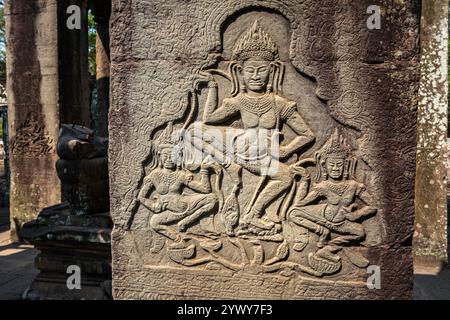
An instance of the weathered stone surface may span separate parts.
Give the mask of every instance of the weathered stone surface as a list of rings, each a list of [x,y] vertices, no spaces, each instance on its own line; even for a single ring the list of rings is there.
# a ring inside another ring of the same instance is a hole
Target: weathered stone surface
[[[23,240],[34,245],[40,251],[35,260],[35,266],[40,272],[33,280],[24,296],[25,299],[32,299],[47,300],[51,299],[64,300],[83,299],[96,300],[111,299],[110,283],[111,275],[111,261],[110,238],[112,225],[109,213],[103,213],[91,215],[74,216],[66,203],[46,208],[40,213],[35,221],[26,223],[21,231],[20,235]],[[79,266],[81,274],[81,290],[70,290],[67,286],[67,271],[69,266]]]
[[[115,0],[113,4],[111,27],[111,60],[110,161],[111,205],[114,228],[112,238],[113,266],[113,293],[115,298],[168,299],[252,298],[256,299],[373,298],[401,299],[412,297],[412,275],[413,191],[415,172],[417,91],[418,87],[418,29],[420,12],[416,2],[368,1],[220,1],[131,1]],[[368,30],[367,7],[374,4],[382,7],[382,30]],[[380,266],[382,288],[371,290],[366,285],[368,265]]]
[[[89,128],[76,125],[62,124],[57,145],[57,152],[60,158],[56,164],[56,170],[61,180],[63,198],[69,203],[66,203],[46,208],[40,212],[36,220],[26,223],[20,233],[21,239],[33,244],[40,252],[36,260],[35,267],[41,271],[31,285],[26,297],[28,299],[106,299],[111,297],[111,290],[104,291],[111,285],[111,236],[112,222],[109,212],[109,193],[107,156],[108,139],[96,136]],[[67,268],[72,265],[78,266],[82,275],[82,290],[71,290],[66,287]]]
[[[438,272],[440,268],[448,262],[447,219],[447,188],[445,178],[447,174],[448,148],[447,144],[448,94],[447,71],[448,49],[448,2],[436,0],[424,2],[422,10],[421,37],[421,76],[419,96],[418,121],[417,173],[415,195],[415,230],[413,246],[414,250],[414,262],[416,270],[423,269],[423,267],[433,268]]]
[[[81,0],[58,0],[58,37],[59,77],[60,118],[62,123],[72,123],[91,127],[89,76],[88,49],[88,24],[87,11],[88,13],[87,1]],[[69,16],[67,10],[72,5],[79,6],[81,13],[80,17],[81,21],[80,30],[67,28],[67,20]]]
[[[18,232],[24,223],[33,220],[44,207],[60,202],[60,192],[59,181],[54,168],[54,164],[57,158],[55,149],[59,127],[58,96],[58,67],[57,40],[57,1],[37,1],[15,0],[5,2],[6,30],[7,34],[8,76],[7,86],[8,100],[8,109],[11,186],[10,194],[11,222],[11,240],[18,240]]]
[[[62,198],[69,203],[73,215],[83,215],[95,213],[109,212],[109,184],[107,152],[108,144],[108,139],[95,135],[94,131],[88,128],[80,126],[63,124],[60,131],[60,135],[57,146],[57,152],[60,158],[56,163],[56,170],[62,183]]]

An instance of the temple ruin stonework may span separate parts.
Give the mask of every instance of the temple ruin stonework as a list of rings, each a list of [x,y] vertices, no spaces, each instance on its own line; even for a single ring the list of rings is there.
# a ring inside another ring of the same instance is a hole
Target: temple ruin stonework
[[[59,128],[58,97],[58,70],[57,35],[55,31],[57,24],[56,1],[42,1],[38,2],[20,1],[6,1],[5,13],[7,29],[8,79],[7,83],[8,103],[8,118],[10,139],[9,146],[10,174],[11,185],[10,196],[11,240],[17,241],[23,224],[34,219],[40,210],[49,205],[59,203],[61,196],[59,180],[54,169],[54,165],[57,159],[56,150],[56,144]]]
[[[111,101],[109,117],[109,156],[111,212],[114,223],[112,238],[113,295],[115,299],[279,299],[412,298],[412,248],[418,78],[418,38],[420,7],[414,2],[371,1],[259,0],[133,1],[117,0],[113,2],[111,21]],[[367,7],[378,4],[383,8],[381,29],[369,29]],[[381,288],[366,285],[373,268],[381,270]]]

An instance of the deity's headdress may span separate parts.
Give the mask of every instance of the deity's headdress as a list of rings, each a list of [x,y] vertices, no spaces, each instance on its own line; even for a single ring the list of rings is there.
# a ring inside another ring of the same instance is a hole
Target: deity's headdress
[[[241,64],[246,60],[251,58],[259,60],[263,60],[272,62],[273,70],[268,87],[268,92],[273,90],[276,94],[280,91],[284,74],[284,65],[279,59],[278,47],[273,39],[267,32],[262,29],[257,20],[256,20],[248,31],[243,34],[236,44],[232,56],[234,62],[230,64],[230,72],[232,79],[232,86],[233,86],[231,95],[234,96],[240,92],[245,91],[245,87],[241,81],[239,81],[237,74]]]
[[[320,152],[323,158],[340,158],[344,159],[348,157],[351,153],[351,148],[344,137],[340,135],[336,129],[329,139],[321,149]]]
[[[233,59],[239,61],[244,61],[250,58],[258,58],[264,60],[270,61],[274,61],[279,58],[278,53],[278,49],[276,45],[271,36],[262,29],[259,24],[257,20],[256,20],[251,28],[241,37],[237,43],[233,52]]]
[[[177,145],[174,141],[173,132],[173,126],[171,122],[170,122],[158,137],[156,140],[156,147],[158,151],[159,152],[160,152],[165,149],[169,148],[173,148]]]
[[[179,138],[174,132],[173,123],[169,122],[166,126],[161,132],[157,138],[152,141],[151,149],[152,159],[151,164],[148,166],[152,169],[159,165],[162,165],[160,157],[163,150],[168,149],[172,150],[172,161],[180,167],[183,160],[183,156],[182,143],[180,143]]]
[[[317,151],[315,156],[316,160],[316,177],[318,181],[323,177],[327,178],[327,174],[325,168],[323,167],[325,162],[327,158],[342,159],[345,161],[344,168],[344,178],[348,178],[350,174],[350,176],[354,176],[355,171],[356,167],[356,159],[352,157],[352,149],[345,138],[339,134],[338,130],[336,129],[329,139],[319,151]]]

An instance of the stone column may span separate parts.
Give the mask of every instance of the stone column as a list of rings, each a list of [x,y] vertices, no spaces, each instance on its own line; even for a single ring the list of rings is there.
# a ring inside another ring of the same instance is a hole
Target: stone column
[[[62,123],[78,124],[89,127],[90,125],[90,101],[88,55],[88,45],[87,0],[62,0],[58,2],[58,39],[59,45],[58,50],[59,54],[60,90],[60,118]],[[67,20],[69,16],[66,9],[72,5],[77,5],[81,10],[81,30],[71,30],[67,28]]]
[[[109,21],[111,13],[111,0],[103,0],[101,1],[95,1],[92,3],[94,19],[97,28],[96,49],[96,64],[97,68],[96,72],[98,99],[98,111],[99,115],[98,134],[101,136],[108,137],[108,122],[109,100],[110,68]]]
[[[2,186],[0,183],[0,206],[5,207],[9,206],[9,172],[8,139],[8,132],[7,109],[7,103],[5,99],[5,105],[0,105],[0,118],[3,122],[3,134],[0,139],[2,139],[4,144],[4,157],[0,161],[3,161],[3,165],[4,171],[0,173],[0,175],[3,174],[3,181]]]
[[[55,149],[59,128],[58,89],[57,10],[57,0],[40,1],[18,0],[7,0],[5,6],[7,49],[7,82],[10,162],[11,176],[10,210],[11,218],[11,237],[13,241],[18,240],[18,232],[24,223],[34,219],[42,208],[60,202],[60,184],[55,169],[55,164],[57,157]]]
[[[417,272],[438,272],[442,265],[447,262],[447,188],[445,179],[447,162],[447,79],[448,1],[443,0],[422,1],[421,40],[421,76],[419,97],[418,126],[417,168],[415,190],[415,230],[413,246],[414,258],[414,264]]]

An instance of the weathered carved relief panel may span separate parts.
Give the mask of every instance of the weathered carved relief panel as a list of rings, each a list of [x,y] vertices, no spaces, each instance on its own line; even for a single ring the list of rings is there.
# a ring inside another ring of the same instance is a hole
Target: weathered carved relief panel
[[[15,135],[11,142],[11,152],[16,155],[33,158],[45,155],[53,149],[53,141],[49,135],[37,113],[32,111],[27,116],[24,121],[17,130]]]
[[[366,6],[349,1],[337,4],[333,1],[226,1],[218,3],[210,1],[138,1],[131,3],[116,1],[114,6],[112,38],[112,102],[110,120],[111,207],[115,225],[113,236],[114,293],[116,298],[291,298],[408,297],[410,293],[410,248],[408,244],[412,221],[411,194],[414,170],[414,103],[412,96],[417,85],[413,68],[416,54],[417,19],[412,5],[392,10],[407,24],[398,30],[408,35],[400,44],[388,39],[380,45],[380,34],[369,32],[366,26]],[[370,291],[366,285],[368,265],[379,265],[388,281],[380,291]],[[398,93],[400,80],[408,82],[410,92]],[[412,164],[400,172],[399,161]],[[392,141],[396,141],[397,151],[389,148]],[[402,265],[402,275],[392,268]],[[393,51],[400,48],[404,51],[394,56]],[[406,212],[396,208],[401,203]]]

